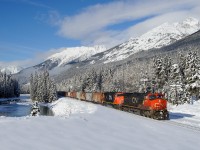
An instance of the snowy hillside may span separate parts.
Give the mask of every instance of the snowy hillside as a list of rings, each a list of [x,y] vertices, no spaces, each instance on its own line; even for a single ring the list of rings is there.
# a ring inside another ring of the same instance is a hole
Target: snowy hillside
[[[47,69],[49,70],[51,75],[55,77],[55,80],[60,81],[69,77],[73,76],[75,74],[82,73],[81,70],[85,70],[84,67],[90,68],[90,65],[104,65],[104,63],[119,61],[127,58],[133,54],[143,50],[147,52],[151,52],[146,50],[155,48],[159,48],[170,44],[174,42],[174,44],[176,43],[185,37],[195,32],[200,29],[200,25],[199,21],[193,18],[189,18],[179,23],[174,23],[172,24],[166,23],[152,30],[137,38],[132,38],[128,41],[122,44],[108,50],[103,46],[88,47],[84,47],[64,48],[58,49],[58,53],[54,54],[49,57],[43,62],[35,66],[24,69],[19,73],[16,76],[20,83],[21,84],[27,84],[31,73],[42,70]],[[186,45],[191,49],[192,45],[191,44],[195,42],[198,43],[198,39],[191,37],[189,43],[187,39],[181,43],[179,42],[178,46],[184,45],[182,47]],[[161,54],[162,50],[157,49]],[[171,47],[173,50],[177,47]],[[67,71],[71,68],[70,72]]]
[[[104,57],[102,59],[105,63],[122,60],[133,54],[142,50],[147,50],[155,48],[160,48],[164,46],[168,45],[189,35],[199,30],[200,30],[200,24],[198,20],[194,18],[188,18],[182,22],[170,24],[169,23],[165,23],[136,38],[132,38],[128,41],[124,43],[105,53]]]
[[[57,115],[53,117],[48,116],[48,117],[43,116],[35,117],[23,117],[19,118],[13,117],[0,117],[0,130],[1,134],[0,138],[1,142],[1,149],[5,150],[9,150],[13,149],[18,150],[62,150],[66,149],[75,150],[123,150],[121,149],[130,150],[198,150],[200,146],[199,139],[200,141],[199,131],[175,124],[170,123],[170,121],[159,121],[135,115],[125,112],[90,103],[73,100],[69,98],[62,98],[54,104],[53,108],[54,112],[57,112]],[[182,120],[178,118],[177,120]]]
[[[5,73],[11,74],[9,73],[13,74],[17,73],[23,69],[22,67],[16,66],[7,66],[5,67],[0,67],[0,71],[3,72],[7,72]]]
[[[49,70],[49,71],[51,75],[56,75],[62,72],[62,71],[70,69],[72,65],[76,63],[80,63],[82,61],[86,60],[91,56],[97,53],[98,53],[102,52],[106,50],[105,46],[101,46],[87,47],[81,46],[83,47],[77,47],[65,48],[57,49],[58,53],[56,53],[47,58],[46,59],[45,61],[39,64],[22,70],[17,74],[14,76],[18,79],[20,83],[24,84],[28,83],[29,78],[32,73],[39,72],[46,69]]]
[[[68,48],[64,48],[61,52],[54,54],[48,58],[47,59],[47,60],[51,60],[52,63],[57,62],[58,66],[59,68],[59,66],[63,66],[74,61],[78,61],[77,62],[85,60],[91,56],[104,51],[107,49],[103,46],[86,47],[82,46],[83,47],[76,47]]]

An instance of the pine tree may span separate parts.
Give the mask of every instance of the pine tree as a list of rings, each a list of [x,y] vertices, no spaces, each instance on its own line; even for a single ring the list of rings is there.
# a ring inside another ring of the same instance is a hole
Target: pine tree
[[[163,63],[161,58],[158,58],[154,59],[154,69],[155,67],[154,72],[154,77],[155,83],[154,87],[156,91],[160,91],[162,90],[164,83],[165,85],[164,78],[165,78],[164,71]]]
[[[48,102],[52,102],[58,99],[56,89],[56,87],[53,81],[51,80],[50,79],[49,86],[49,95],[48,93],[49,98]]]
[[[33,101],[46,102],[51,102],[57,100],[57,95],[55,83],[50,79],[48,71],[45,71],[39,74],[36,71],[34,78],[32,74],[30,78],[30,84],[31,98]]]
[[[190,102],[191,98],[191,96],[199,97],[200,83],[200,61],[196,51],[194,52],[190,52],[187,54],[186,61],[186,68],[184,74],[185,72],[185,81],[186,85],[187,99],[188,103]]]
[[[18,82],[14,79],[13,79],[11,74],[9,75],[7,75],[5,71],[5,73],[1,73],[0,71],[0,97],[3,98],[19,97],[20,93],[19,92],[20,88],[19,90]]]
[[[100,69],[97,79],[97,91],[101,92],[102,90],[102,86],[103,78],[102,69]]]
[[[168,84],[169,88],[167,91],[167,94],[169,101],[175,104],[180,104],[184,103],[185,99],[184,92],[184,85],[182,81],[182,75],[181,70],[178,64],[173,64],[175,65],[172,65],[170,74],[169,75],[169,80]]]
[[[33,74],[31,74],[30,79],[30,95],[32,100],[36,99],[35,98],[34,93],[34,79]]]

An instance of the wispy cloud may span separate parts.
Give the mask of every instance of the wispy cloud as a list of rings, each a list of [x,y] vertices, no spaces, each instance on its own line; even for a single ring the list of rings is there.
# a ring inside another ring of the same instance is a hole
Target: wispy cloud
[[[56,25],[59,27],[58,32],[59,35],[68,38],[80,40],[84,43],[91,44],[104,44],[110,47],[120,43],[129,38],[133,36],[139,35],[154,27],[159,25],[165,22],[179,21],[188,16],[197,17],[199,20],[200,8],[200,0],[162,0],[164,1],[156,0],[142,0],[138,1],[126,0],[121,0],[108,3],[95,5],[84,9],[80,13],[73,16],[66,16],[60,20],[57,13],[54,21],[53,19],[54,17],[51,12],[51,23]],[[138,19],[147,17],[148,16],[154,16],[142,21],[135,25],[131,26],[127,29],[120,30],[116,30],[108,29],[109,26],[116,25],[120,23],[131,21]]]

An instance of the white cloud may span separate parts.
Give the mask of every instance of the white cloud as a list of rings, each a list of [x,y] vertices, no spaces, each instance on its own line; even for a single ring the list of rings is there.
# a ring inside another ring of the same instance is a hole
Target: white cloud
[[[126,40],[131,37],[139,35],[165,22],[172,22],[179,21],[189,16],[195,17],[199,19],[200,9],[200,0],[162,0],[142,0],[138,1],[124,0],[119,1],[115,1],[110,3],[91,6],[81,11],[80,13],[73,16],[67,16],[60,20],[57,20],[59,28],[58,34],[65,37],[73,39],[81,40],[83,44],[91,44],[89,45],[98,44],[104,44],[110,47],[120,43]],[[154,16],[146,20],[121,31],[108,29],[108,27],[121,23],[138,19],[143,18],[150,16]]]

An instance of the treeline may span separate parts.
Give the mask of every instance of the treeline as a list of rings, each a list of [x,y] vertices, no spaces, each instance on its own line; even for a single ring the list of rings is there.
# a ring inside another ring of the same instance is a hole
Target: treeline
[[[0,72],[0,98],[6,98],[19,97],[20,95],[20,91],[18,82],[14,79],[13,80],[11,75],[8,75],[5,73]]]
[[[31,74],[30,81],[30,92],[31,98],[33,101],[44,102],[51,102],[57,100],[57,95],[56,86],[54,82],[50,79],[48,71],[45,71],[41,73],[37,73],[36,71],[35,75]]]
[[[110,66],[98,68],[92,68],[85,71],[85,73],[80,74],[76,74],[71,78],[64,80],[56,86],[59,90],[70,91],[75,91],[96,92],[132,92],[137,91],[141,90],[142,92],[143,88],[139,86],[144,82],[140,79],[147,78],[146,75],[147,73],[152,71],[151,65],[152,66],[152,60],[151,63],[146,63],[146,61],[136,61],[135,60],[134,65],[127,63],[121,64],[117,66]]]
[[[186,54],[180,53],[175,56],[169,57],[169,55],[164,57],[159,57],[159,56],[147,59],[148,60],[137,60],[132,63],[126,63],[116,66],[96,68],[92,68],[85,71],[85,73],[75,75],[71,78],[64,80],[56,86],[60,90],[69,91],[104,92],[146,92],[147,89],[151,89],[153,93],[156,91],[165,93],[168,100],[176,104],[190,102],[192,97],[199,99],[200,82],[200,78],[199,74],[200,72],[199,63],[199,58],[196,51],[192,51]]]

